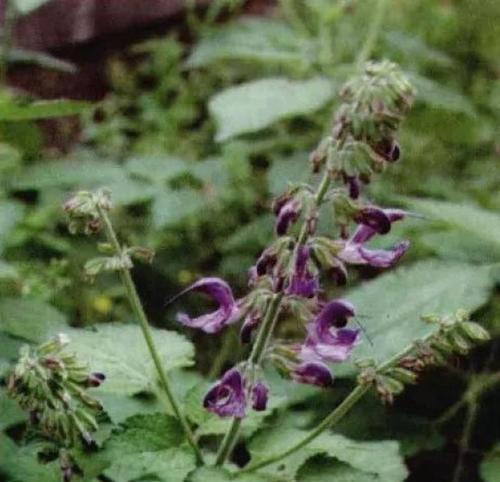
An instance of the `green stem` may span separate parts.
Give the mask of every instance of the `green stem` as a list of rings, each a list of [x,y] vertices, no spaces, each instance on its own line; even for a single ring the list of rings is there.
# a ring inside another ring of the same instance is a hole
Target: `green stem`
[[[203,463],[203,458],[193,433],[186,419],[174,394],[170,380],[164,369],[154,341],[148,321],[129,270],[125,268],[120,270],[120,276],[123,284],[126,290],[128,299],[132,309],[140,324],[141,329],[159,378],[160,385],[167,397],[175,414],[182,426],[188,441],[195,453],[198,463]],[[103,222],[106,235],[113,248],[117,254],[122,253],[122,249],[110,220],[106,212],[99,207],[97,207],[99,214]]]
[[[265,316],[260,328],[254,345],[248,361],[249,366],[260,364],[266,349],[272,337],[277,320],[279,316],[284,293],[278,293],[273,296],[267,308]],[[217,454],[215,465],[219,466],[223,465],[225,461],[230,454],[237,439],[240,427],[242,423],[242,419],[234,418],[231,426],[224,438]],[[331,177],[326,169],[315,193],[315,202],[317,206],[321,205],[330,185]],[[303,223],[297,241],[295,251],[307,241],[308,235],[307,223]]]
[[[356,64],[359,66],[368,60],[374,48],[382,27],[382,23],[388,4],[388,0],[378,0],[372,22],[371,22],[367,36],[365,41],[356,59]]]
[[[326,430],[335,426],[366,393],[371,387],[366,384],[358,384],[342,402],[324,419],[301,440],[287,449],[275,455],[248,466],[239,472],[252,472],[258,469],[275,463],[289,456],[304,447]],[[377,369],[377,373],[383,373],[388,369],[395,365],[404,357],[411,353],[414,349],[416,345],[412,344],[382,364]],[[424,342],[432,336],[431,334],[424,338]]]
[[[250,366],[261,363],[262,359],[278,318],[283,297],[282,292],[274,295],[270,302],[253,348],[247,363]],[[230,454],[237,439],[242,420],[241,418],[234,418],[230,428],[223,440],[217,455],[215,465],[218,466],[222,465]]]

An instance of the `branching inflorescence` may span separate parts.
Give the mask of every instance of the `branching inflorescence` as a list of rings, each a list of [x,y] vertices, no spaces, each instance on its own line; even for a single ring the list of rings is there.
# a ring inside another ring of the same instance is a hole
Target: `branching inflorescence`
[[[385,61],[366,63],[359,73],[340,90],[341,104],[335,116],[332,129],[310,156],[311,172],[322,175],[316,187],[303,183],[292,185],[273,202],[276,237],[248,271],[249,294],[237,299],[226,281],[216,277],[201,278],[174,298],[193,291],[208,295],[219,305],[214,311],[195,317],[180,312],[176,318],[182,325],[213,334],[241,320],[240,343],[251,345],[249,357],[223,374],[204,397],[203,404],[208,411],[233,420],[216,456],[216,465],[222,465],[229,456],[238,437],[240,426],[249,409],[266,410],[269,392],[262,365],[268,360],[283,375],[297,382],[329,388],[334,381],[330,365],[346,361],[361,338],[360,329],[349,324],[356,316],[357,308],[346,299],[330,298],[322,287],[327,280],[341,286],[348,282],[348,265],[367,265],[381,269],[394,266],[409,248],[409,241],[402,241],[387,249],[369,248],[371,239],[390,232],[393,223],[403,219],[409,214],[401,209],[387,209],[374,205],[363,196],[363,187],[373,176],[400,158],[397,130],[413,102],[414,90],[395,64]],[[64,355],[61,338],[32,351],[26,348],[9,381],[9,391],[51,437],[68,447],[75,438],[90,440],[89,431],[96,428],[94,414],[101,406],[86,394],[85,388],[98,385],[105,379],[103,373],[88,374],[71,355]],[[389,402],[428,365],[443,363],[446,356],[456,353],[464,354],[476,343],[488,338],[487,332],[469,319],[467,313],[460,311],[449,317],[426,316],[424,320],[438,326],[429,335],[411,344],[382,364],[366,360],[356,361],[360,370],[355,388],[335,409],[302,439],[284,451],[266,459],[251,462],[243,471],[249,472],[278,461],[298,450],[339,421],[372,386],[384,402]],[[111,205],[109,192],[101,190],[96,193],[81,191],[64,204],[71,231],[93,234],[103,230],[108,242],[98,244],[103,256],[88,261],[85,267],[86,277],[91,280],[103,271],[114,271],[120,275],[132,309],[138,320],[162,389],[182,427],[199,465],[205,461],[198,441],[176,397],[157,351],[149,325],[130,273],[134,259],[151,262],[154,253],[142,247],[126,247],[119,242],[108,215]],[[296,319],[301,328],[301,335],[291,339],[279,339],[275,333],[278,322],[286,316]],[[333,209],[334,228],[320,232],[320,216],[328,205]],[[71,461],[64,455],[60,464],[66,481],[71,477]]]

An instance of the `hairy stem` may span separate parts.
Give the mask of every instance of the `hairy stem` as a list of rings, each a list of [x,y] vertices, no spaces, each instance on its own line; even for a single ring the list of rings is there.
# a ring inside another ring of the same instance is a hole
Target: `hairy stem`
[[[263,321],[259,330],[257,338],[246,365],[251,366],[260,363],[266,348],[274,330],[275,325],[279,315],[283,294],[279,293],[274,295],[269,304]],[[222,465],[230,454],[237,439],[242,420],[241,418],[234,418],[230,428],[226,434],[220,447],[217,455],[215,465]]]
[[[130,273],[129,269],[124,268],[119,271],[122,282],[126,290],[129,302],[134,313],[138,320],[150,354],[158,375],[160,385],[165,393],[170,404],[175,414],[182,426],[188,441],[195,453],[198,463],[203,463],[203,458],[193,433],[186,418],[183,413],[173,391],[171,382],[163,366],[152,335],[151,329]],[[99,214],[103,222],[105,233],[114,250],[117,254],[122,253],[122,248],[119,242],[111,222],[106,212],[98,207]]]
[[[266,313],[259,329],[257,337],[248,361],[248,366],[260,364],[263,356],[270,341],[278,318],[281,310],[281,305],[284,295],[282,292],[274,295],[267,308]],[[238,418],[234,418],[231,426],[225,436],[222,442],[217,455],[215,465],[219,466],[224,464],[230,454],[237,439],[240,427],[242,423],[242,419]],[[315,193],[315,202],[317,206],[320,206],[327,192],[331,182],[331,177],[326,169]],[[309,235],[306,221],[302,226],[298,237],[294,257],[299,246],[305,244]]]
[[[366,384],[358,384],[344,400],[324,419],[301,440],[287,449],[277,454],[250,465],[241,470],[241,472],[251,472],[263,467],[273,464],[287,457],[296,452],[308,444],[327,429],[334,427],[367,392],[371,387]],[[382,364],[377,369],[377,373],[383,373],[388,369],[394,366],[404,357],[411,353],[415,349],[415,344],[410,344],[400,352]],[[432,334],[423,340],[424,342],[432,336]]]

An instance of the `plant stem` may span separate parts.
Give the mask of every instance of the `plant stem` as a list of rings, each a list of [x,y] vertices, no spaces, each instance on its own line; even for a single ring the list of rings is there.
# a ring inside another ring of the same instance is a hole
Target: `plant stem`
[[[279,315],[283,293],[276,293],[273,297],[270,302],[253,348],[246,365],[251,366],[260,363],[273,331]],[[230,428],[224,438],[217,455],[215,465],[218,466],[222,465],[230,454],[237,439],[242,420],[241,418],[234,418]]]
[[[370,389],[370,385],[364,384],[358,384],[342,402],[324,419],[301,440],[282,452],[270,457],[264,459],[241,470],[240,472],[251,472],[263,467],[273,464],[285,458],[299,450],[308,444],[327,429],[334,427],[366,393]],[[377,369],[377,373],[382,373],[397,364],[399,360],[412,352],[415,348],[415,344],[410,344],[400,352],[382,364]],[[425,342],[434,334],[430,334],[422,340]]]
[[[274,295],[268,306],[254,345],[248,361],[248,365],[257,365],[261,363],[263,355],[272,337],[276,323],[280,313],[284,293],[281,292]],[[215,465],[219,466],[223,465],[225,461],[230,454],[237,439],[240,427],[242,423],[242,419],[238,418],[234,418],[231,426],[225,436],[222,442],[217,455]],[[330,185],[331,178],[326,168],[315,194],[315,202],[317,206],[321,205]],[[301,228],[296,244],[294,256],[295,258],[298,247],[306,243],[309,234],[306,221]]]
[[[157,372],[160,384],[166,395],[176,416],[179,420],[182,426],[188,441],[195,453],[198,463],[203,463],[203,458],[193,433],[186,419],[174,394],[170,380],[163,366],[155,344],[149,324],[129,270],[124,268],[119,271],[122,282],[126,290],[128,299],[134,313],[138,320],[150,354]],[[97,207],[100,216],[103,222],[105,233],[109,241],[117,254],[122,253],[122,249],[110,220],[106,212],[99,207]]]
[[[355,63],[359,66],[368,60],[376,43],[381,30],[383,18],[388,5],[388,0],[378,0],[373,18],[371,24],[370,24],[368,33],[364,43],[356,59]]]

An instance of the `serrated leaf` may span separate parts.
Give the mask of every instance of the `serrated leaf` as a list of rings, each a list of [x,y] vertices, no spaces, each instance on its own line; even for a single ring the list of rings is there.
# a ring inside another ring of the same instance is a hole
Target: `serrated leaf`
[[[323,433],[306,446],[293,454],[293,456],[285,458],[267,467],[261,469],[262,473],[281,475],[286,475],[291,478],[295,477],[299,469],[311,458],[318,455],[327,455],[347,464],[351,467],[366,474],[371,475],[375,481],[386,482],[402,482],[407,477],[407,471],[399,452],[399,444],[393,441],[358,442],[336,434]],[[253,463],[283,451],[304,437],[309,432],[286,426],[280,426],[260,432],[250,443],[250,451]]]
[[[187,67],[192,68],[204,67],[216,62],[227,60],[262,62],[266,64],[275,63],[289,65],[294,68],[304,67],[310,63],[314,54],[312,41],[299,35],[285,23],[271,19],[256,17],[244,17],[237,21],[219,28],[211,34],[202,39],[194,47],[186,63]]]
[[[183,442],[185,437],[181,426],[175,418],[159,413],[154,414],[134,416],[126,420],[121,429],[117,431],[108,439],[100,456],[108,460],[112,464],[105,470],[105,475],[114,480],[126,482],[139,479],[144,480],[148,477],[164,482],[176,482],[181,481],[195,468],[195,459],[194,454],[187,450],[178,448]]]
[[[100,325],[93,331],[73,329],[67,331],[72,341],[70,345],[71,350],[75,352],[81,360],[89,364],[91,371],[104,372],[107,378],[105,383],[99,388],[104,392],[122,393],[131,395],[145,391],[153,392],[155,387],[156,372],[139,326],[133,325],[107,324]],[[175,332],[151,328],[158,352],[166,370],[192,365],[194,352],[193,345],[183,336]]]
[[[447,226],[459,228],[462,232],[472,236],[479,242],[486,243],[490,246],[492,257],[498,260],[500,256],[500,215],[495,213],[470,204],[460,204],[429,199],[403,199],[403,202],[416,212],[427,215],[430,221],[438,221]]]
[[[5,476],[8,482],[60,482],[60,471],[57,462],[46,464],[39,463],[36,456],[36,446],[19,447],[10,438],[5,435],[0,433],[0,474]]]
[[[480,472],[483,482],[500,482],[500,445],[496,445],[491,451],[487,453],[480,465]]]
[[[299,115],[312,113],[325,105],[334,95],[335,91],[333,82],[323,77],[317,77],[302,81],[290,80],[284,77],[271,77],[248,82],[235,87],[231,87],[215,95],[209,102],[209,111],[216,121],[217,127],[216,141],[220,142],[242,134],[255,132],[270,126],[279,120]]]
[[[41,301],[33,299],[17,298],[4,298],[0,300],[0,331],[12,336],[28,341],[37,343],[45,341],[52,336],[66,329],[66,317],[56,309],[50,305]]]
[[[157,193],[152,206],[152,214],[153,224],[156,229],[164,228],[176,224],[188,216],[196,213],[204,206],[206,206],[206,201],[201,193],[193,190],[177,190],[163,189]]]
[[[0,121],[22,121],[42,119],[62,117],[80,114],[89,108],[90,104],[86,102],[71,100],[62,99],[58,100],[51,100],[37,101],[27,104],[16,103],[11,101],[7,101],[3,100],[0,104]]]
[[[362,321],[367,334],[363,342],[354,349],[353,358],[372,358],[379,362],[383,362],[400,351],[415,340],[429,333],[435,327],[420,320],[420,315],[434,313],[440,315],[448,314],[460,308],[474,311],[487,301],[494,284],[491,267],[428,260],[417,263],[409,267],[403,267],[393,272],[385,274],[373,281],[367,282],[346,294],[346,298],[353,303],[359,313],[367,317]],[[354,368],[349,364],[336,366],[336,374],[354,373]]]

